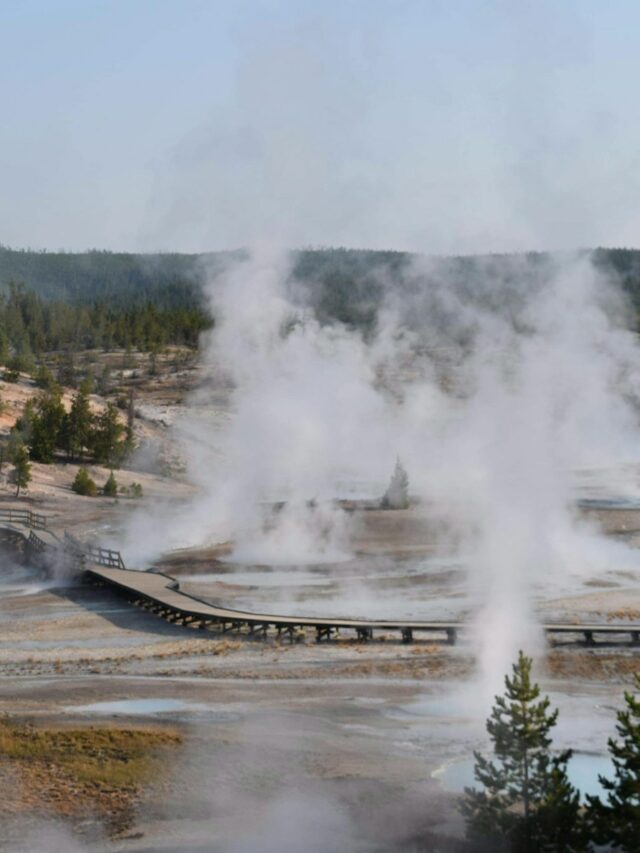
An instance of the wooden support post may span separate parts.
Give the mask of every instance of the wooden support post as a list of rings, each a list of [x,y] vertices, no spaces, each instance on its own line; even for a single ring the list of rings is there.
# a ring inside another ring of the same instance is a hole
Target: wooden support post
[[[447,638],[447,643],[450,645],[455,645],[457,637],[457,632],[455,628],[446,628]]]
[[[593,632],[594,631],[586,630],[588,631],[584,631],[584,633],[585,643],[590,646],[594,645],[595,643]]]
[[[402,642],[406,644],[413,642],[413,632],[411,628],[402,628]]]
[[[632,631],[631,634],[631,643],[632,645],[636,645],[640,643],[640,631]]]
[[[373,629],[365,627],[356,628],[357,636],[359,641],[363,641],[365,642],[373,639]]]

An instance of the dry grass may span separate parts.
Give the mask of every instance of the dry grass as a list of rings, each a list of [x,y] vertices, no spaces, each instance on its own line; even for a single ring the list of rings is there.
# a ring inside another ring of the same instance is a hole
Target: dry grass
[[[89,815],[92,822],[104,824],[108,832],[122,831],[132,824],[136,807],[143,795],[162,786],[168,775],[169,760],[182,738],[173,729],[65,728],[43,728],[5,718],[0,720],[0,763],[3,797],[0,801],[0,817],[7,818],[53,815],[86,822]]]
[[[621,608],[615,611],[610,611],[607,616],[607,621],[617,621],[628,620],[636,622],[640,621],[640,610],[632,607],[624,607],[626,608]]]
[[[178,734],[166,732],[87,728],[73,730],[69,729],[38,729],[31,725],[20,725],[5,719],[0,722],[0,756],[16,761],[53,765],[74,780],[108,787],[133,789],[149,780],[158,770],[167,747],[180,742]]]
[[[546,670],[552,677],[565,679],[576,678],[601,682],[605,681],[618,682],[632,681],[634,675],[640,671],[640,663],[637,654],[611,651],[601,651],[597,654],[589,653],[583,653],[573,650],[553,650],[547,655],[546,664]]]

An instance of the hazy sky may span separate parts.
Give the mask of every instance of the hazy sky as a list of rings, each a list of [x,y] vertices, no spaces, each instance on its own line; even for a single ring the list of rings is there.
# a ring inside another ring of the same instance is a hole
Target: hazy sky
[[[285,0],[0,0],[0,244],[54,249],[197,250],[227,248],[263,240],[295,245],[345,245],[442,253],[640,244],[640,111],[636,92],[640,73],[640,2],[627,0]]]

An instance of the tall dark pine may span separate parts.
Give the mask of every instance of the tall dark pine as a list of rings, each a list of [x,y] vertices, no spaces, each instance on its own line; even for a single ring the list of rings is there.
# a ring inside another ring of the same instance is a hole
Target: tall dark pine
[[[65,448],[70,456],[77,459],[82,457],[83,453],[91,444],[94,418],[91,411],[89,398],[90,390],[90,384],[85,380],[74,397],[65,427]]]
[[[510,676],[505,677],[506,694],[497,697],[487,724],[487,730],[493,742],[494,761],[475,752],[475,777],[483,789],[467,788],[460,808],[467,819],[467,830],[469,838],[491,844],[491,849],[527,853],[546,851],[577,851],[582,849],[579,814],[579,794],[569,781],[567,775],[567,764],[571,756],[570,749],[556,755],[552,753],[550,731],[556,725],[558,710],[551,711],[548,697],[540,699],[540,687],[531,681],[532,660],[521,652]]]
[[[640,695],[636,696],[630,692],[625,692],[626,708],[618,712],[616,729],[619,739],[610,738],[608,744],[614,767],[614,778],[610,779],[600,776],[600,783],[607,792],[606,803],[598,797],[588,796],[587,818],[593,840],[614,849],[634,853],[640,852]],[[640,692],[640,675],[636,675],[636,687]]]
[[[14,470],[11,478],[14,485],[16,485],[16,497],[19,497],[21,489],[26,488],[31,480],[31,466],[28,452],[25,446],[21,444],[16,450],[14,458]]]
[[[56,387],[52,391],[42,393],[36,404],[36,413],[32,421],[30,444],[30,453],[35,462],[52,463],[61,428],[65,419],[65,410],[62,402],[60,389]]]
[[[117,409],[112,403],[108,403],[106,409],[97,419],[97,424],[93,436],[95,459],[99,462],[111,468],[115,467],[120,463],[123,453],[123,446],[122,435],[125,429],[120,422]]]

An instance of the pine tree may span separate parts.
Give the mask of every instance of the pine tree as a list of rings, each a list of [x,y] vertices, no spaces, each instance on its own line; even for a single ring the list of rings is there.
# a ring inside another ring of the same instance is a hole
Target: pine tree
[[[118,486],[113,471],[111,471],[109,477],[106,482],[103,488],[103,494],[108,497],[117,497],[118,491]]]
[[[49,391],[53,389],[55,382],[53,375],[47,366],[43,364],[40,364],[37,369],[34,378],[36,386],[43,390]]]
[[[37,461],[48,464],[52,462],[55,450],[59,443],[61,429],[65,420],[65,411],[62,401],[60,389],[56,386],[50,393],[44,393],[37,401],[35,415],[32,420],[30,443],[30,450],[32,458]]]
[[[0,328],[0,364],[5,364],[9,356],[9,341],[5,331],[3,328]]]
[[[16,497],[20,496],[20,490],[26,488],[31,480],[31,466],[27,449],[22,443],[16,449],[13,460],[14,464],[14,469],[12,473],[12,482],[16,487]]]
[[[381,504],[383,509],[406,509],[409,505],[408,486],[409,482],[407,473],[399,459],[397,459],[394,471],[387,489],[382,499]]]
[[[86,468],[81,467],[78,471],[70,488],[79,495],[94,497],[97,493],[97,487],[95,481],[90,476]]]
[[[640,852],[640,696],[627,691],[625,695],[626,709],[618,712],[616,729],[619,739],[609,738],[608,745],[614,767],[614,780],[599,776],[600,783],[607,792],[607,801],[603,802],[599,797],[588,796],[587,820],[593,840],[601,844],[631,853]],[[640,675],[636,674],[635,679],[636,689],[640,691]]]
[[[97,393],[103,396],[105,396],[109,393],[110,389],[110,382],[111,372],[108,364],[105,364],[103,368],[102,372],[97,382]]]
[[[473,839],[492,842],[492,849],[532,853],[542,851],[577,851],[582,849],[579,813],[579,794],[567,778],[567,764],[572,754],[570,749],[556,755],[552,755],[550,732],[557,722],[558,711],[549,711],[550,702],[547,696],[539,701],[540,687],[531,681],[532,660],[521,652],[510,676],[505,677],[506,694],[497,697],[486,727],[493,742],[495,763],[475,751],[475,777],[484,790],[466,788],[461,810],[467,819],[468,836]]]
[[[64,436],[63,445],[69,456],[73,458],[81,458],[83,452],[92,442],[94,419],[90,406],[89,396],[90,392],[90,381],[84,380],[81,384],[78,391],[73,399],[70,411],[66,419],[64,430]]]
[[[109,402],[104,412],[99,416],[93,436],[93,447],[96,460],[112,468],[117,466],[121,461],[123,453],[123,447],[122,436],[124,429],[119,420],[117,408]]]
[[[13,356],[6,361],[6,368],[3,374],[3,381],[15,384],[20,381],[20,364],[19,359],[15,356]]]
[[[14,436],[14,447],[16,441],[29,445],[30,444],[33,428],[33,422],[36,416],[34,399],[30,398],[25,404],[21,413],[11,430],[11,435]]]
[[[75,387],[76,375],[76,370],[74,354],[69,349],[59,361],[57,375],[57,380],[60,385],[71,387]]]

